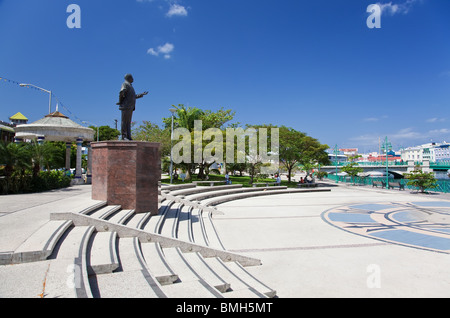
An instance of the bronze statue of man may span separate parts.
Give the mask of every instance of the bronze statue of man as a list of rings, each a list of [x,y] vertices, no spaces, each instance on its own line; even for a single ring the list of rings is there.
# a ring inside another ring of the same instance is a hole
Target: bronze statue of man
[[[117,103],[122,113],[121,124],[121,130],[122,140],[132,140],[131,133],[131,124],[133,112],[135,110],[136,100],[141,98],[148,94],[148,92],[136,95],[135,91],[132,85],[134,80],[131,74],[125,74],[125,81],[122,86],[119,96],[119,103]]]

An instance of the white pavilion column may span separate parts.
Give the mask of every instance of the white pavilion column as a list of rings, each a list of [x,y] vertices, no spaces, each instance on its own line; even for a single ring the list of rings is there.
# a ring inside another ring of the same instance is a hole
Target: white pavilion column
[[[81,182],[82,178],[82,145],[83,139],[79,138],[78,138],[76,142],[77,147],[76,164],[76,170],[75,179],[80,179],[76,181],[78,182]]]
[[[90,142],[89,141],[87,148],[88,146],[88,158],[87,165],[86,178],[86,182],[87,184],[91,184],[92,182],[92,147]]]
[[[66,152],[65,167],[67,171],[70,171],[71,165],[71,147],[72,143],[68,142],[66,142]]]

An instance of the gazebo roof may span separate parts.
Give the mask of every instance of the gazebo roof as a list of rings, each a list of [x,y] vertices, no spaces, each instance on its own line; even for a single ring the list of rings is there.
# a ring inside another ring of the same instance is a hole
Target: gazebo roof
[[[19,112],[9,118],[11,120],[28,120],[28,118],[23,115],[23,114]]]
[[[62,141],[69,142],[76,141],[79,137],[85,141],[93,141],[94,137],[94,130],[90,128],[84,127],[74,122],[58,111],[55,112],[45,116],[45,117],[33,123],[24,125],[18,125],[15,129],[17,138],[26,139],[36,139],[42,136],[48,141]]]

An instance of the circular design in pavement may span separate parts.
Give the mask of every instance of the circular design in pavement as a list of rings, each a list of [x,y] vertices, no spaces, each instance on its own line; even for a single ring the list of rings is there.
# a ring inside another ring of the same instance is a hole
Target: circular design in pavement
[[[379,203],[350,205],[335,208],[325,211],[322,215],[322,219],[331,225],[352,233],[374,239],[396,244],[438,252],[450,254],[450,201],[436,201],[431,202],[388,203],[380,204]]]

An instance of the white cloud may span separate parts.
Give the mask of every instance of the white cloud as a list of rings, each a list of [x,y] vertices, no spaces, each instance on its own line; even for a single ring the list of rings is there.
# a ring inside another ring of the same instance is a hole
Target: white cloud
[[[379,118],[374,117],[370,117],[368,118],[364,118],[363,121],[366,122],[378,122],[379,120]]]
[[[427,123],[435,123],[440,122],[444,122],[447,120],[444,118],[438,118],[434,117],[436,118],[431,118],[426,120]]]
[[[170,43],[166,43],[166,44],[157,47],[156,49],[152,48],[148,49],[147,54],[149,54],[155,56],[163,55],[165,59],[169,59],[171,58],[171,54],[169,53],[172,53],[174,49],[174,45]]]
[[[378,122],[388,118],[388,116],[384,115],[383,116],[377,117],[369,117],[363,118],[363,122]]]
[[[389,136],[393,139],[399,140],[406,139],[414,139],[418,138],[423,137],[423,134],[413,131],[413,129],[411,128],[404,128],[406,129],[402,129],[396,133]]]
[[[166,15],[169,17],[176,16],[187,16],[188,14],[188,13],[185,7],[181,5],[175,4],[171,4],[169,10]]]
[[[434,136],[435,135],[444,135],[442,134],[446,135],[450,134],[450,129],[444,128],[442,129],[437,129],[429,131],[429,134]]]
[[[405,14],[409,13],[409,12],[412,7],[418,0],[406,0],[406,2],[398,4],[393,4],[392,1],[387,3],[377,3],[380,7],[382,11],[382,13],[386,13],[391,15],[392,16],[396,14]]]

